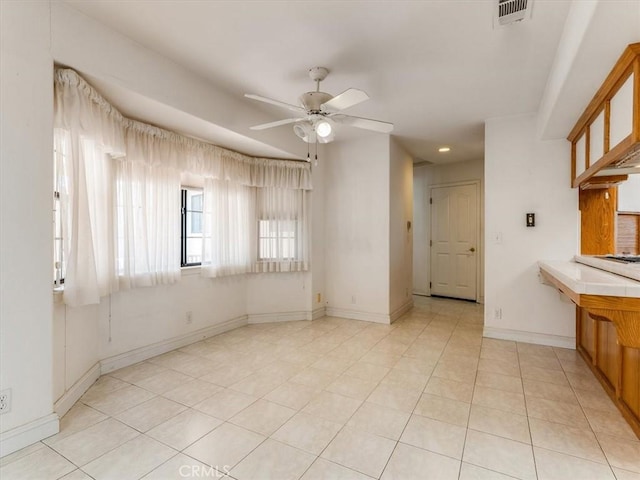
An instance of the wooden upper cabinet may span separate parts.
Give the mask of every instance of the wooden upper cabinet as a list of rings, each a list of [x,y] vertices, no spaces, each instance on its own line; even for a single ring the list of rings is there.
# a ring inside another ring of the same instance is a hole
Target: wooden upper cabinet
[[[572,187],[593,188],[601,184],[609,187],[626,179],[624,170],[616,171],[614,167],[623,167],[630,163],[638,164],[640,156],[640,42],[628,46],[583,113],[567,138],[571,143],[572,167]],[[612,174],[621,178],[611,178]]]

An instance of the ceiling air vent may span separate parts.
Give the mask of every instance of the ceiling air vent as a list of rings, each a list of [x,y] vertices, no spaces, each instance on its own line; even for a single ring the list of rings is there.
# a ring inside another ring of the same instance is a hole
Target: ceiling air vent
[[[496,15],[498,25],[502,26],[505,25],[520,21],[530,16],[532,0],[498,0]]]

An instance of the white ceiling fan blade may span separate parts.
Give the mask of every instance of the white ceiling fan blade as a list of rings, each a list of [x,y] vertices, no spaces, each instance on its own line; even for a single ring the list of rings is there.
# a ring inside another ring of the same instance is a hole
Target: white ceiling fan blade
[[[291,118],[267,123],[253,126],[250,127],[251,130],[262,130],[279,126],[283,125],[290,124],[305,120],[305,118]]]
[[[302,107],[290,104],[276,100],[261,96],[253,94],[245,94],[245,97],[255,100],[285,108],[292,111],[299,112],[306,112]]]
[[[393,131],[394,125],[388,122],[345,115],[332,115],[330,118],[341,124],[363,129],[370,130],[382,133],[390,133]]]
[[[346,109],[369,99],[369,97],[366,92],[358,89],[350,88],[329,100],[322,105],[324,111],[329,112],[337,112]]]

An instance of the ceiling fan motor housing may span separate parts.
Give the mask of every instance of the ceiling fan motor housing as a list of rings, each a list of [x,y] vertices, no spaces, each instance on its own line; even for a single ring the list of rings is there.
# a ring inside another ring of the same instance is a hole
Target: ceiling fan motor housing
[[[324,92],[316,91],[314,92],[307,92],[301,95],[299,99],[300,103],[306,111],[310,114],[317,114],[322,112],[322,104],[331,100],[334,96]]]

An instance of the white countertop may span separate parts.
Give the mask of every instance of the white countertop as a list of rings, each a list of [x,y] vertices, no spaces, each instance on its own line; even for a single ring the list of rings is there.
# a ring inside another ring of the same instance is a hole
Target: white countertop
[[[581,294],[627,297],[631,297],[640,298],[640,282],[579,263],[572,261],[538,261],[540,269],[550,274],[576,293]]]
[[[640,281],[640,264],[636,263],[626,263],[609,260],[602,258],[602,256],[580,255],[576,255],[573,259],[577,262],[609,272],[627,277],[633,280]]]

